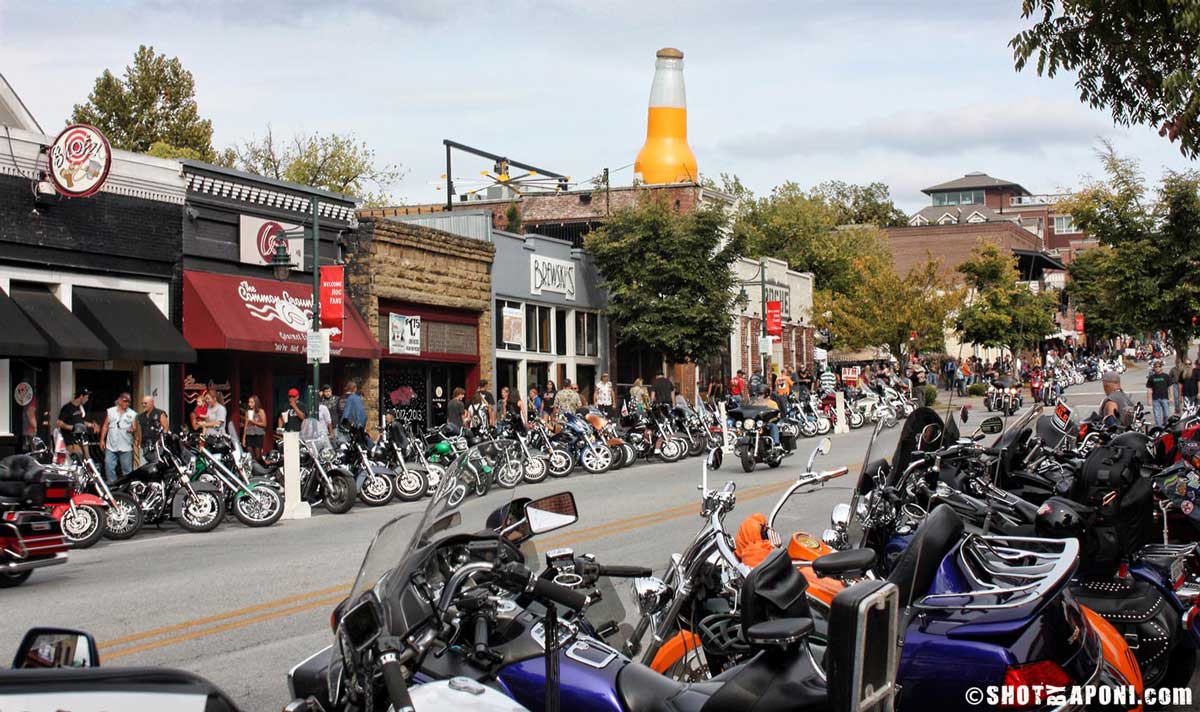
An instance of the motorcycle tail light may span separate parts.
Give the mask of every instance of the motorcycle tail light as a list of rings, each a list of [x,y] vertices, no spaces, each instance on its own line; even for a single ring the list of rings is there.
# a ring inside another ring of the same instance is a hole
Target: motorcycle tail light
[[[1004,687],[1012,690],[1013,700],[1023,700],[1024,704],[1019,703],[1000,705],[1003,708],[1028,707],[1031,701],[1037,698],[1039,688],[1043,693],[1047,687],[1064,688],[1075,683],[1062,667],[1049,659],[1024,665],[1010,666],[1005,672]],[[1021,693],[1019,688],[1026,688],[1027,692]]]

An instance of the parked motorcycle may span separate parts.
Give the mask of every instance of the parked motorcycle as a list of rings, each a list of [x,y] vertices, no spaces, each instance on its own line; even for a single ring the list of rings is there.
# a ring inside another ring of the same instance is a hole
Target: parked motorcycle
[[[115,540],[132,538],[141,529],[143,517],[136,500],[125,493],[114,493],[91,458],[73,457],[65,467],[54,469],[73,478],[77,495],[71,499],[78,505],[86,506],[96,504],[88,495],[94,495],[103,501],[99,508],[104,514],[102,532],[104,537]],[[43,463],[49,459],[49,450],[40,438],[34,437],[31,442],[31,455]]]
[[[528,443],[533,449],[535,453],[546,461],[548,474],[553,477],[564,477],[569,475],[574,469],[576,462],[569,447],[563,443],[554,441],[554,435],[546,418],[540,418],[531,422],[529,428]]]
[[[634,463],[637,458],[636,450],[620,436],[616,429],[616,425],[606,413],[593,405],[587,409],[586,419],[598,436],[613,452],[613,463],[611,469],[615,470]],[[706,429],[696,416],[690,412],[684,416],[694,421],[688,424],[703,441],[707,438],[703,433]]]
[[[614,460],[613,450],[603,442],[587,419],[575,413],[561,413],[558,418],[559,429],[554,438],[556,442],[561,442],[569,448],[573,456],[589,473],[597,474],[609,471]]]
[[[624,429],[623,439],[634,447],[639,458],[648,459],[656,456],[665,462],[674,462],[686,455],[688,443],[684,440],[673,435],[666,425],[660,409],[651,408],[647,409],[635,408],[627,410],[627,414],[621,419],[621,424]]]
[[[239,521],[250,527],[270,526],[279,520],[283,513],[283,496],[278,482],[267,477],[248,476],[242,469],[251,461],[244,454],[237,442],[226,435],[214,434],[192,440],[191,447],[196,458],[195,469],[197,478],[219,485],[224,495],[226,511],[231,511]]]
[[[44,510],[47,494],[61,499],[71,487],[70,479],[47,469],[31,457],[18,455],[0,459],[0,588],[16,587],[28,580],[34,570],[66,563],[68,543],[63,535],[60,522]]]
[[[431,495],[436,488],[444,471],[444,466],[427,461],[422,440],[414,431],[411,423],[392,417],[388,421],[383,433],[371,451],[372,458],[383,463],[392,469],[397,491],[411,491],[420,480],[425,482],[425,495]]]
[[[311,504],[320,503],[332,514],[342,514],[352,509],[356,496],[356,479],[353,473],[337,462],[337,454],[327,436],[318,436],[314,438],[300,438],[300,497]]]
[[[391,469],[381,462],[373,459],[371,453],[374,446],[364,428],[355,425],[344,419],[338,428],[339,439],[337,464],[356,474],[356,488],[360,499],[369,506],[382,506],[389,503],[394,497],[398,497],[403,501],[414,501],[424,496],[426,488],[425,482],[419,479],[406,481],[408,488],[404,493],[397,491],[397,482]]]
[[[225,499],[218,484],[197,479],[197,457],[187,448],[182,446],[180,438],[175,434],[163,433],[153,442],[153,455],[150,460],[129,474],[117,480],[112,487],[113,491],[131,497],[138,503],[144,523],[159,525],[167,519],[174,519],[185,529],[195,532],[207,532],[218,526],[226,514]]]

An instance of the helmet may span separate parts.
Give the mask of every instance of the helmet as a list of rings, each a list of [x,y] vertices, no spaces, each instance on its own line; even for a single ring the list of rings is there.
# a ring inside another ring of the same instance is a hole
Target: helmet
[[[1044,537],[1060,539],[1073,538],[1083,540],[1089,519],[1090,509],[1071,500],[1060,497],[1051,497],[1038,509],[1035,524],[1037,534]]]

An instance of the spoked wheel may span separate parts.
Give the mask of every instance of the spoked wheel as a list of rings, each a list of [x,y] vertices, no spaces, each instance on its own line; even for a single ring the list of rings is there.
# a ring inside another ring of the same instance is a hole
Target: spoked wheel
[[[599,444],[595,444],[581,452],[581,462],[586,470],[590,473],[597,474],[605,472],[609,470],[613,461],[613,454],[611,449],[607,445]]]
[[[807,419],[803,421],[800,427],[800,432],[806,437],[811,437],[817,434],[818,428],[817,424],[813,421]]]
[[[477,471],[473,485],[474,492],[477,497],[485,497],[490,489],[493,477],[493,473],[490,471],[485,472]]]
[[[234,499],[234,516],[248,527],[263,527],[272,525],[279,520],[283,512],[283,499],[277,490],[268,486],[257,486],[248,492],[239,492]]]
[[[822,435],[827,434],[832,428],[831,420],[827,417],[819,417],[816,424],[817,430],[817,434]]]
[[[847,419],[848,424],[851,429],[860,429],[865,423],[865,418],[861,412],[854,410],[850,410]]]
[[[381,506],[390,502],[395,495],[396,485],[392,478],[378,472],[367,475],[358,493],[360,499],[369,506]]]
[[[619,447],[625,452],[626,465],[631,465],[635,463],[637,459],[637,450],[630,443],[626,442]]]
[[[676,462],[682,457],[685,451],[680,442],[671,438],[663,440],[659,448],[659,457],[666,462]]]
[[[537,456],[531,455],[524,463],[524,479],[526,483],[534,484],[545,480],[548,476],[549,472],[549,468],[545,459]]]
[[[573,470],[575,465],[575,461],[568,450],[558,447],[553,447],[547,458],[547,463],[549,475],[555,477],[564,477],[570,474]]]
[[[507,458],[498,464],[495,471],[497,484],[506,489],[510,489],[519,484],[524,476],[524,467],[520,460]]]
[[[336,514],[342,514],[352,509],[356,493],[356,483],[354,477],[349,474],[329,474],[331,487],[325,492],[324,505],[327,511]]]
[[[115,540],[122,540],[131,538],[139,531],[143,523],[143,514],[139,503],[132,496],[122,493],[113,493],[113,504],[108,507],[106,513],[104,537]]]
[[[427,475],[419,470],[405,468],[394,474],[395,489],[395,496],[402,501],[410,502],[418,500],[428,492],[431,488]],[[439,466],[438,471],[442,472]]]
[[[705,451],[706,439],[701,433],[696,433],[689,439],[688,450],[688,455],[693,457]]]
[[[97,507],[89,505],[81,505],[65,511],[60,522],[63,534],[67,541],[73,548],[82,549],[90,547],[102,538],[104,531],[104,516]]]
[[[180,525],[189,531],[196,532],[208,532],[217,527],[225,515],[225,508],[224,499],[216,493],[209,491],[197,491],[194,496],[183,493],[184,499],[179,520]]]
[[[437,464],[431,463],[426,466],[425,477],[427,484],[426,493],[430,496],[434,495],[445,474],[445,468]]]

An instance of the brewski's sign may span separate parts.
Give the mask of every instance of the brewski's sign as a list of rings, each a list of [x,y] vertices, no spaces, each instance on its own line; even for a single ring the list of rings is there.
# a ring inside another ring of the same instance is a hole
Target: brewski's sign
[[[531,255],[530,273],[531,279],[530,292],[534,295],[540,295],[544,291],[553,292],[561,294],[568,300],[574,301],[576,292],[576,265],[569,261],[535,255]]]

